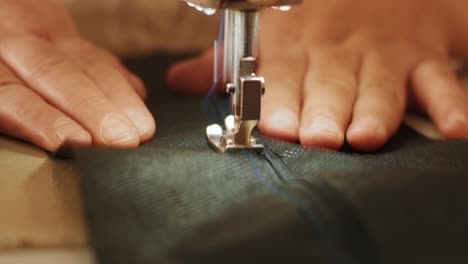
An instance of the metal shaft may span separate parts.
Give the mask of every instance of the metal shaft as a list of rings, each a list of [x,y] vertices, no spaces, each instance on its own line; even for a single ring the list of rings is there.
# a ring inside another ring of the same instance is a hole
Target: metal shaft
[[[258,46],[258,35],[259,15],[259,11],[243,11],[226,9],[225,12],[225,22],[224,61],[224,75],[225,77],[224,82],[227,84],[234,84],[238,90],[238,81],[241,74],[240,71],[240,60],[243,58],[250,57],[257,58]]]
[[[258,50],[258,40],[259,12],[256,10],[233,10],[227,9],[225,15],[225,46],[224,51],[225,73],[225,81],[233,97],[232,106],[235,119],[234,128],[235,134],[233,143],[246,146],[251,145],[251,135],[252,131],[258,123],[260,116],[260,112],[261,96],[263,84],[262,80],[255,79],[255,66]]]
[[[224,9],[224,36],[222,81],[232,98],[232,114],[225,118],[225,130],[217,124],[208,126],[206,131],[209,142],[217,151],[224,152],[228,150],[243,149],[253,149],[259,151],[264,150],[264,145],[259,143],[252,133],[261,118],[261,99],[265,91],[265,78],[256,75],[256,67],[258,52],[259,10],[268,7],[275,7],[285,11],[290,8],[289,4],[298,4],[303,0],[189,0],[190,5],[206,13],[212,13],[212,9]],[[216,63],[215,71],[216,81],[218,76],[218,66]],[[215,53],[216,58],[221,54]]]

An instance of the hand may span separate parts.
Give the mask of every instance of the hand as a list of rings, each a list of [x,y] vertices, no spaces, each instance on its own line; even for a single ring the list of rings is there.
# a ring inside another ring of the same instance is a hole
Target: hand
[[[464,138],[468,136],[468,99],[462,90],[450,65],[450,55],[468,55],[467,35],[468,31],[468,5],[466,1],[407,0],[337,0],[329,1],[305,0],[302,5],[287,13],[271,10],[263,11],[260,44],[260,74],[266,78],[267,92],[263,99],[262,116],[259,128],[266,135],[292,141],[300,141],[305,147],[322,147],[336,150],[341,148],[345,141],[358,151],[373,151],[383,146],[398,130],[408,104],[417,107],[430,116],[443,134],[448,138]],[[194,92],[210,86],[211,57],[206,53],[200,57],[174,65],[168,76],[168,81],[174,89]],[[204,69],[204,74],[200,74],[200,69]]]
[[[71,18],[65,11],[48,0],[0,0],[0,132],[15,137],[31,142],[51,152],[64,145],[94,145],[110,147],[134,147],[151,138],[155,130],[154,120],[144,104],[145,89],[141,81],[121,65],[117,58],[106,51],[93,45],[79,35]]]

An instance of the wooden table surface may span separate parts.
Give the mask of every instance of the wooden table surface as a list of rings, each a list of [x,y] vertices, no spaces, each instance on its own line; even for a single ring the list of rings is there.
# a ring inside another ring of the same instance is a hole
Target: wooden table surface
[[[71,165],[65,161],[50,159],[45,152],[31,145],[0,136],[0,263],[7,263],[11,264],[22,263],[80,263],[87,264],[91,263],[92,255],[88,247],[88,241],[81,201],[78,176]]]

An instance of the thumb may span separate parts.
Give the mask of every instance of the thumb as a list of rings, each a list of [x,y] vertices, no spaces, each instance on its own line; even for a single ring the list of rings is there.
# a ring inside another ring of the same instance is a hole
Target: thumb
[[[213,85],[213,61],[214,57],[212,48],[211,49],[196,57],[176,63],[169,70],[166,78],[168,86],[174,91],[187,94],[194,94],[207,93]]]

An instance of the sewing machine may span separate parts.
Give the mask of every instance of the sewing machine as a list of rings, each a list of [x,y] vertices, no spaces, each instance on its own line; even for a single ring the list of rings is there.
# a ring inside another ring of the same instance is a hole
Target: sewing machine
[[[260,119],[261,109],[261,98],[265,91],[265,78],[256,75],[256,68],[258,43],[259,11],[264,8],[273,8],[283,11],[288,11],[292,6],[300,4],[303,0],[185,0],[190,6],[209,15],[213,14],[218,10],[224,10],[224,22],[223,65],[221,82],[225,85],[227,93],[231,94],[232,114],[225,119],[225,129],[216,124],[207,127],[206,131],[209,143],[215,150],[222,152],[238,149],[251,149],[262,151],[264,147],[252,134]],[[215,76],[218,76],[217,54],[216,52],[215,61]]]

